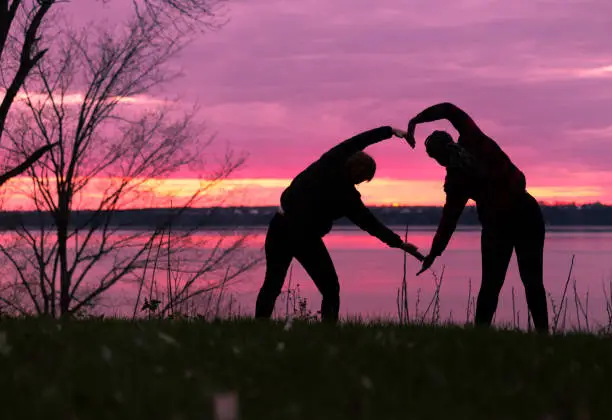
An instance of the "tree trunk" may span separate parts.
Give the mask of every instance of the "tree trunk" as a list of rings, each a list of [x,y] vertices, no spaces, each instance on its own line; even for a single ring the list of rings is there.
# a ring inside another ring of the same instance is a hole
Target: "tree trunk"
[[[66,192],[60,192],[59,197],[58,214],[56,219],[57,229],[58,252],[60,263],[60,297],[59,301],[60,311],[60,317],[63,318],[69,316],[69,309],[71,300],[70,293],[70,286],[71,282],[70,275],[68,268],[68,259],[67,255],[68,249],[67,243],[68,237],[68,230],[70,209],[68,204],[69,200]]]

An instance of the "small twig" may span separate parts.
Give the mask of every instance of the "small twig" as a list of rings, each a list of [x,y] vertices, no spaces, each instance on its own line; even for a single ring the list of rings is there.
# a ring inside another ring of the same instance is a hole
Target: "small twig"
[[[421,323],[424,323],[428,313],[432,306],[437,302],[439,303],[439,294],[445,267],[443,265],[442,273],[442,277],[438,278],[438,277],[434,270],[430,269],[434,278],[435,283],[436,287],[434,291],[434,294],[430,302],[422,316]],[[432,322],[433,320],[433,315],[432,316]],[[434,311],[435,314],[435,308]]]
[[[466,308],[466,325],[470,323],[471,308],[471,304],[472,296],[471,297],[472,291],[472,285],[471,278],[469,278],[468,281],[469,288],[468,289],[467,310]]]
[[[528,328],[528,332],[531,332],[533,329],[532,319],[531,312],[529,309],[527,312]]]
[[[574,298],[576,314],[578,326],[578,331],[581,331],[581,326],[579,310],[579,299],[576,285],[576,281],[574,279],[573,284]]]
[[[415,316],[418,320],[419,316],[419,309],[421,292],[421,288],[418,288],[417,290],[417,294],[415,302]]]
[[[409,313],[407,293],[407,253],[404,252],[403,257],[403,276],[400,290],[398,290],[397,303],[398,315],[400,324],[403,323],[409,323]],[[408,232],[408,225],[406,225],[405,230],[404,238],[404,242],[407,242]]]
[[[288,320],[289,318],[289,304],[291,296],[291,287],[292,279],[293,263],[290,264],[289,273],[286,301],[285,319]]]
[[[564,289],[562,296],[560,307],[558,312],[554,314],[553,331],[553,332],[557,332],[559,318],[565,301],[568,286],[570,281],[574,263],[575,255],[573,253],[570,268],[567,279],[565,284]],[[554,305],[553,308],[554,310]]]
[[[516,329],[517,327],[516,309],[515,304],[515,289],[513,285],[512,290],[512,300],[513,318],[513,328]]]

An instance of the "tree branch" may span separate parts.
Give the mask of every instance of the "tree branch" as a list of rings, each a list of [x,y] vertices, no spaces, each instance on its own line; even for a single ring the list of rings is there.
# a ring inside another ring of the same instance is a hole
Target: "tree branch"
[[[26,32],[21,54],[19,67],[0,105],[0,140],[4,130],[5,122],[10,108],[19,90],[25,81],[30,71],[33,67],[45,54],[47,50],[44,49],[32,55],[38,40],[37,33],[44,17],[54,3],[54,0],[39,0],[39,7],[34,13],[33,17]]]

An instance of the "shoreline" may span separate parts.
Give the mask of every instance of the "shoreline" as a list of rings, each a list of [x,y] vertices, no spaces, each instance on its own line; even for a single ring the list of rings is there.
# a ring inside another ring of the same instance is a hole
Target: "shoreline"
[[[265,231],[269,227],[266,225],[237,225],[233,226],[223,225],[211,225],[207,226],[202,226],[198,228],[176,226],[171,229],[175,231],[187,231],[192,230],[193,232],[224,231],[236,230],[245,231]],[[612,232],[612,225],[599,226],[561,225],[546,226],[546,232],[592,232],[597,233]],[[143,231],[154,230],[154,227],[144,226],[124,226],[118,227],[112,226],[117,231]],[[409,225],[407,231],[435,231],[438,227],[435,225]],[[333,226],[331,233],[340,231],[351,232],[359,232],[362,230],[356,226],[344,225]],[[455,230],[464,232],[481,231],[481,225],[459,225]],[[398,225],[390,224],[386,226],[395,231],[405,231],[406,225]],[[0,229],[0,233],[16,232],[15,229]],[[37,226],[25,226],[30,228],[34,228]]]
[[[582,226],[578,225],[574,226],[552,225],[554,226],[546,226],[546,232],[612,232],[612,225],[598,226]],[[222,225],[224,226],[204,226],[193,231],[217,231],[238,230],[245,231],[249,230],[256,231],[263,231],[267,230],[267,225],[233,226]],[[426,231],[428,232],[437,230],[437,225],[412,225],[408,227],[408,231]],[[359,232],[362,230],[355,226],[345,225],[333,226],[331,233],[340,231],[349,232]],[[472,232],[476,232],[481,230],[481,225],[458,225],[455,231]],[[406,225],[395,225],[391,224],[386,226],[395,231],[405,231]],[[147,228],[138,227],[122,229],[120,230],[146,230]],[[177,227],[172,230],[184,230]]]

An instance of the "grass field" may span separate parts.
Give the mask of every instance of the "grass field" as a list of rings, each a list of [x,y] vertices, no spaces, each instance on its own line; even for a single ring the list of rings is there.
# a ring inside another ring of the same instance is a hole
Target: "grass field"
[[[65,322],[9,319],[0,321],[0,419],[213,419],[213,400],[223,394],[237,397],[239,419],[612,419],[612,338],[580,334],[544,337],[513,331],[485,331],[452,327],[427,327],[347,323],[336,327],[314,323],[259,323],[249,320],[219,322],[90,320]]]

